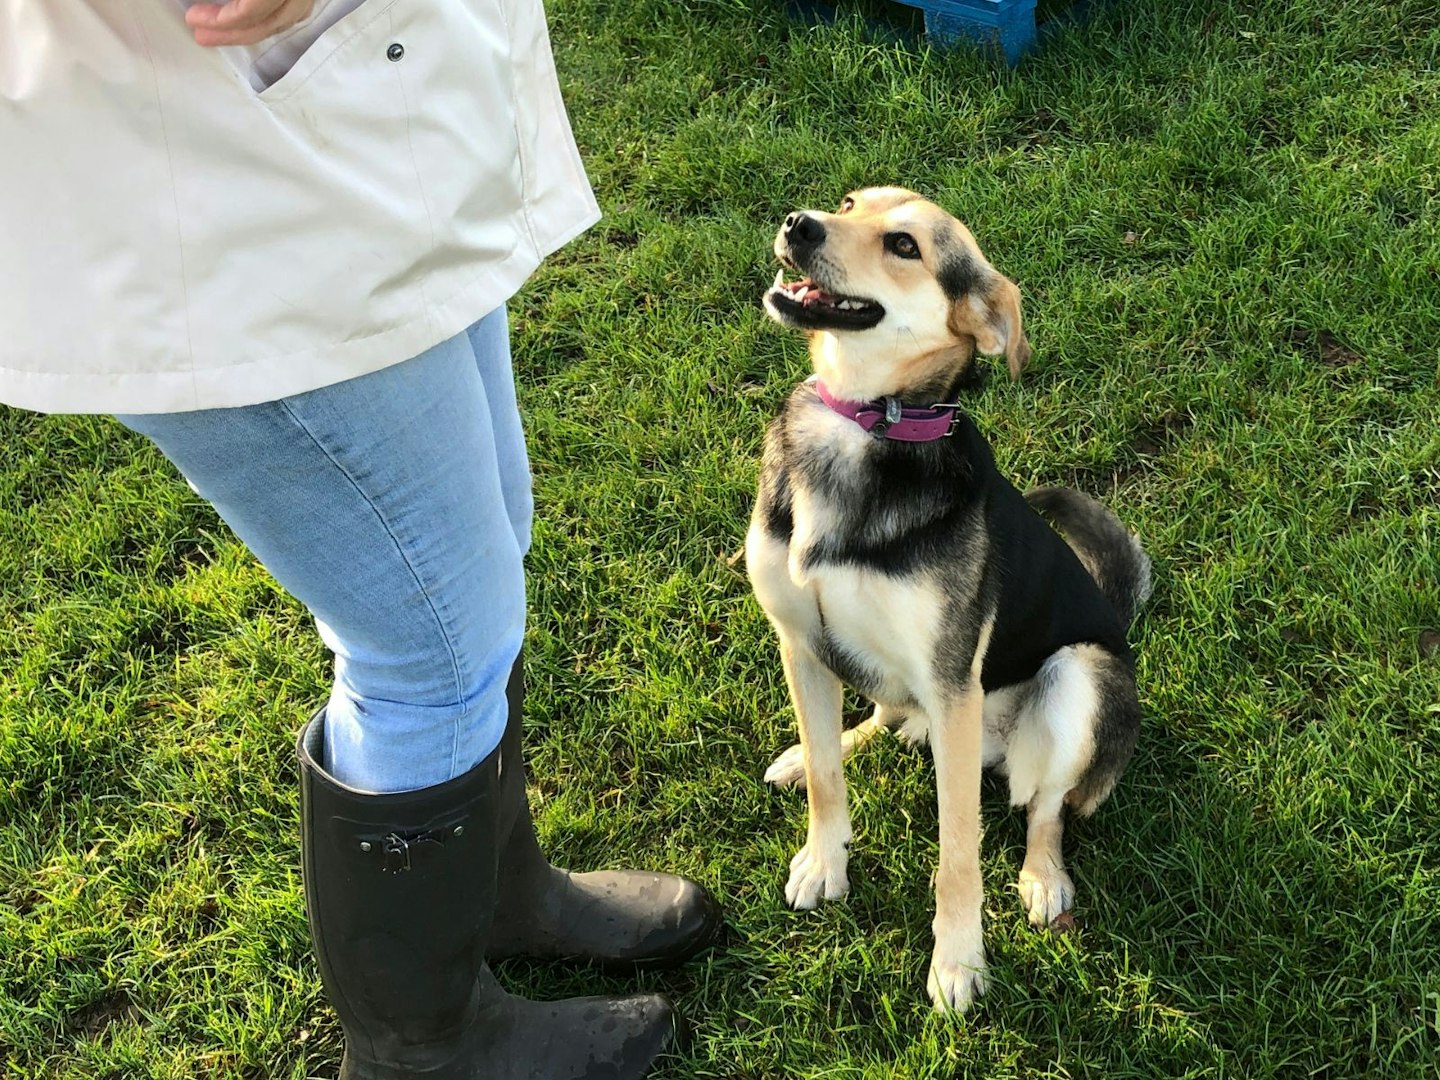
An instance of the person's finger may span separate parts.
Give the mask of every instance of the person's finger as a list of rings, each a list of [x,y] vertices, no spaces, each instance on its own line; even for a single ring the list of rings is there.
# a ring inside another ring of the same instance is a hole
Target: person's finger
[[[185,13],[186,24],[193,29],[228,30],[246,30],[255,28],[270,20],[290,0],[229,0],[222,3],[203,3],[192,5]]]
[[[196,5],[187,10],[186,19],[198,44],[205,46],[246,45],[261,41],[299,22],[309,14],[314,0],[231,0],[223,5]]]

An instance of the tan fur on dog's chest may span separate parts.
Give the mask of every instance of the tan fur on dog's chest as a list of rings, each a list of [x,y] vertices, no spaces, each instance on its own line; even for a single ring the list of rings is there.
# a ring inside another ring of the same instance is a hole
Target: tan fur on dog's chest
[[[798,492],[793,504],[794,528],[788,545],[767,534],[757,522],[747,540],[747,557],[754,590],[767,614],[783,633],[820,654],[825,643],[863,661],[867,669],[874,671],[881,681],[864,688],[874,700],[899,707],[918,703],[927,706],[935,702],[934,679],[935,644],[942,624],[944,591],[926,576],[902,577],[845,564],[803,565],[803,556],[822,521],[816,521],[815,503]]]
[[[823,632],[833,645],[863,659],[884,677],[866,688],[878,703],[901,707],[916,703],[928,707],[937,702],[934,690],[935,646],[943,615],[935,587],[918,579],[899,579],[873,571],[833,565],[812,572],[808,586],[816,598],[823,623]]]

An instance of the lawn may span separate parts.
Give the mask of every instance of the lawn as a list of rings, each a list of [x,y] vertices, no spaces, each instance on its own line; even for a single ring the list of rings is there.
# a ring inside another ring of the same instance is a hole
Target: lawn
[[[725,899],[730,926],[724,948],[678,972],[629,979],[512,963],[501,977],[534,997],[640,986],[673,993],[694,1027],[667,1078],[1424,1077],[1440,1076],[1440,9],[1430,0],[1116,0],[1010,72],[973,53],[941,54],[852,20],[821,28],[790,21],[771,0],[552,0],[556,56],[605,221],[548,263],[510,308],[541,514],[531,557],[528,733],[538,825],[556,859],[573,866],[648,865],[695,875]],[[806,366],[803,342],[768,325],[756,300],[773,275],[769,238],[788,209],[833,206],[846,189],[878,182],[916,187],[966,219],[994,263],[1021,285],[1035,362],[1018,385],[995,375],[970,405],[1016,484],[1071,483],[1105,500],[1143,539],[1156,561],[1156,596],[1133,632],[1145,720],[1138,754],[1110,803],[1067,835],[1079,930],[1057,937],[1027,927],[1014,891],[1025,827],[996,783],[985,786],[989,995],[963,1020],[935,1017],[924,992],[937,828],[929,755],[884,739],[848,767],[856,828],[849,899],[803,914],[783,907],[784,868],[803,837],[804,798],[760,782],[794,729],[772,636],[738,564],[764,423]],[[326,691],[328,660],[306,617],[153,450],[110,421],[0,411],[0,1074],[10,1080],[334,1077],[339,1031],[319,992],[300,896],[293,730]]]

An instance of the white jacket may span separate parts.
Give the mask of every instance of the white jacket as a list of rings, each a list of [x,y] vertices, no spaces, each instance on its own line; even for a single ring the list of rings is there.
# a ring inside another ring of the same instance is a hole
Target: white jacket
[[[331,384],[407,359],[459,332],[512,295],[545,256],[599,218],[561,103],[540,0],[321,0],[307,23],[256,48],[218,49],[198,47],[183,22],[184,0],[0,0],[0,402],[43,411],[145,413],[252,404]]]

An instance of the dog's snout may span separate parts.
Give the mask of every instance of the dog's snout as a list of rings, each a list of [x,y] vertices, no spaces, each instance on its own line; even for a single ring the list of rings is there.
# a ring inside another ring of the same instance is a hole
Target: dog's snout
[[[784,229],[785,238],[792,246],[800,248],[812,248],[818,246],[825,238],[826,233],[823,223],[803,211],[790,214],[785,220]]]

